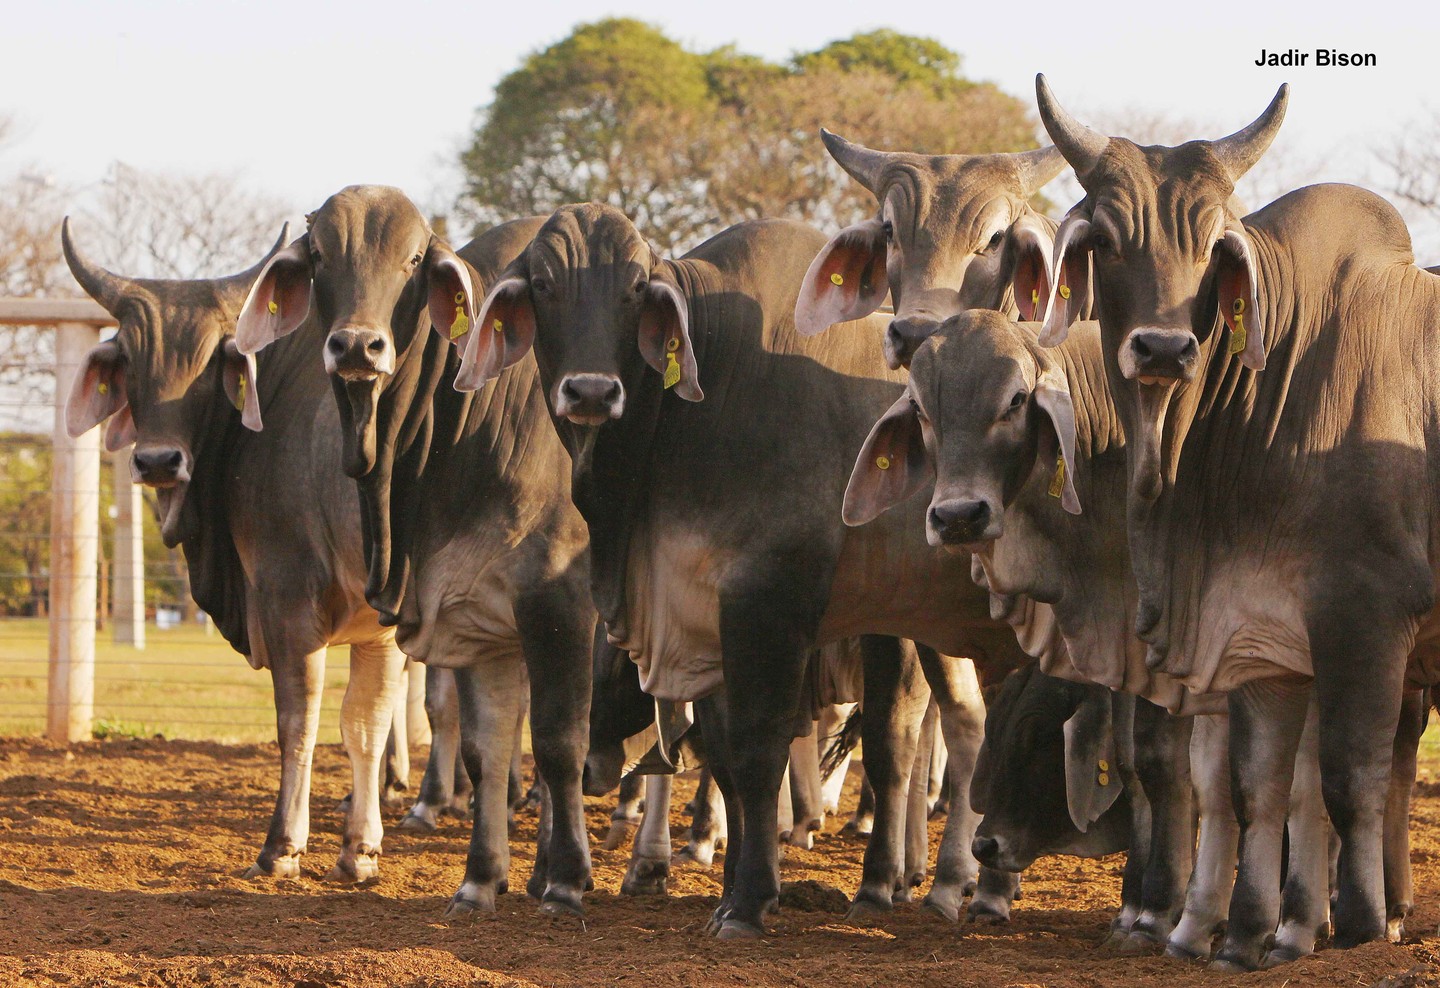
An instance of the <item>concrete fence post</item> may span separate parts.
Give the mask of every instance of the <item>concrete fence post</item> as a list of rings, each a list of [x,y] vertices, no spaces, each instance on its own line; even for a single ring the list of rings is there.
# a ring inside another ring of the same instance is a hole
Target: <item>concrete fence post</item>
[[[140,487],[132,481],[130,466],[132,445],[113,454],[114,513],[115,529],[112,573],[114,584],[112,599],[113,613],[113,640],[118,644],[128,644],[137,649],[145,649],[145,602],[143,532],[142,526],[144,509]]]

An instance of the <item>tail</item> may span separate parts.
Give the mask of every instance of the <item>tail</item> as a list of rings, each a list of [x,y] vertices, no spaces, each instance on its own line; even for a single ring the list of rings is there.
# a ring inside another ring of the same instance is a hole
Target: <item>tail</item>
[[[860,743],[863,720],[862,710],[857,704],[837,733],[831,737],[818,739],[825,746],[820,762],[822,782],[828,780]]]

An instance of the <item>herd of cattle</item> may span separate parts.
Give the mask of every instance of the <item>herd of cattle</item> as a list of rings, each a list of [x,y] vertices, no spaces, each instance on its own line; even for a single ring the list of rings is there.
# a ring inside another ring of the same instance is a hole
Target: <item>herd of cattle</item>
[[[620,211],[593,202],[506,223],[453,251],[399,190],[362,185],[338,191],[251,271],[211,281],[122,278],[85,259],[64,228],[64,253],[77,281],[120,322],[78,371],[66,412],[73,435],[105,423],[109,448],[134,444],[133,475],[156,491],[165,543],[184,547],[195,599],[252,665],[272,671],[282,769],[276,809],[252,874],[296,876],[309,832],[309,784],[327,645],[352,646],[341,728],[354,779],[335,878],[361,880],[377,874],[386,741],[408,659],[423,661],[434,743],[411,828],[473,800],[473,837],[452,913],[492,910],[507,881],[513,764],[528,715],[542,812],[530,892],[548,913],[580,913],[591,872],[581,797],[645,775],[647,808],[624,891],[663,891],[669,863],[669,773],[704,761],[691,858],[707,864],[724,835],[724,893],[709,928],[722,938],[759,936],[779,893],[777,834],[805,842],[834,801],[847,738],[861,737],[873,819],[854,914],[886,912],[925,875],[924,819],[943,760],[950,808],[927,906],[944,916],[1007,916],[1022,871],[1040,854],[1130,852],[1112,942],[1247,970],[1303,956],[1330,930],[1338,947],[1399,934],[1412,905],[1407,820],[1428,688],[1440,675],[1434,582],[1440,554],[1440,278],[1415,266],[1404,222],[1381,197],[1347,185],[1308,186],[1243,217],[1232,188],[1272,143],[1287,105],[1284,87],[1257,121],[1227,138],[1152,148],[1095,132],[1064,111],[1039,77],[1038,112],[1055,146],[1013,154],[935,156],[871,150],[824,132],[827,152],[877,200],[874,217],[828,237],[799,222],[769,220],[736,224],[677,260],[665,259]],[[1057,226],[1027,203],[1068,164],[1086,193]],[[628,829],[639,795],[629,782],[611,835]]]

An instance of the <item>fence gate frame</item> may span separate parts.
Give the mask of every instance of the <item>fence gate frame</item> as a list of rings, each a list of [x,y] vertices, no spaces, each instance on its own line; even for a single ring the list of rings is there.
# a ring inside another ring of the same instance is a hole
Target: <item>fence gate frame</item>
[[[65,408],[73,379],[103,328],[118,325],[114,317],[91,299],[0,298],[0,324],[51,328],[54,333],[56,373],[52,443],[48,680],[46,737],[64,743],[91,739],[93,722],[101,466],[99,426],[72,440],[65,426]],[[131,613],[116,613],[116,624],[128,627],[132,642],[143,648],[143,588],[137,585],[116,596],[116,605],[128,600]],[[117,539],[129,542],[125,573],[116,572],[117,580],[140,575],[140,514],[121,505],[117,523],[128,513],[132,530],[117,532]]]

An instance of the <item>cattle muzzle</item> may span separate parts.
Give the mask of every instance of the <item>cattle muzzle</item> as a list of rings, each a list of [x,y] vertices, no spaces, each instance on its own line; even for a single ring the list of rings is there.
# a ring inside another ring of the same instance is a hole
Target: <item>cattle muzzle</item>
[[[148,446],[136,448],[131,457],[132,476],[135,481],[154,488],[168,488],[190,481],[190,471],[184,451],[174,447]]]
[[[565,418],[577,425],[596,426],[612,419],[619,419],[623,413],[625,401],[625,389],[618,378],[610,374],[579,373],[566,375],[557,386],[555,405],[557,416]]]
[[[346,327],[330,331],[324,349],[324,362],[327,373],[338,376],[347,382],[376,380],[380,375],[394,373],[394,349],[385,333],[378,329]]]
[[[1167,384],[1179,381],[1189,381],[1194,377],[1199,357],[1199,344],[1193,333],[1187,329],[1165,329],[1142,327],[1131,331],[1120,350],[1120,364],[1123,375],[1128,379],[1137,380],[1144,384]]]
[[[925,340],[938,331],[942,323],[938,320],[923,316],[906,316],[893,319],[886,332],[883,344],[883,352],[888,366],[892,370],[908,367],[915,353]]]
[[[1002,529],[999,515],[992,509],[988,499],[954,498],[932,503],[927,513],[927,533],[930,544],[952,550],[967,549],[992,541],[1000,536]]]

